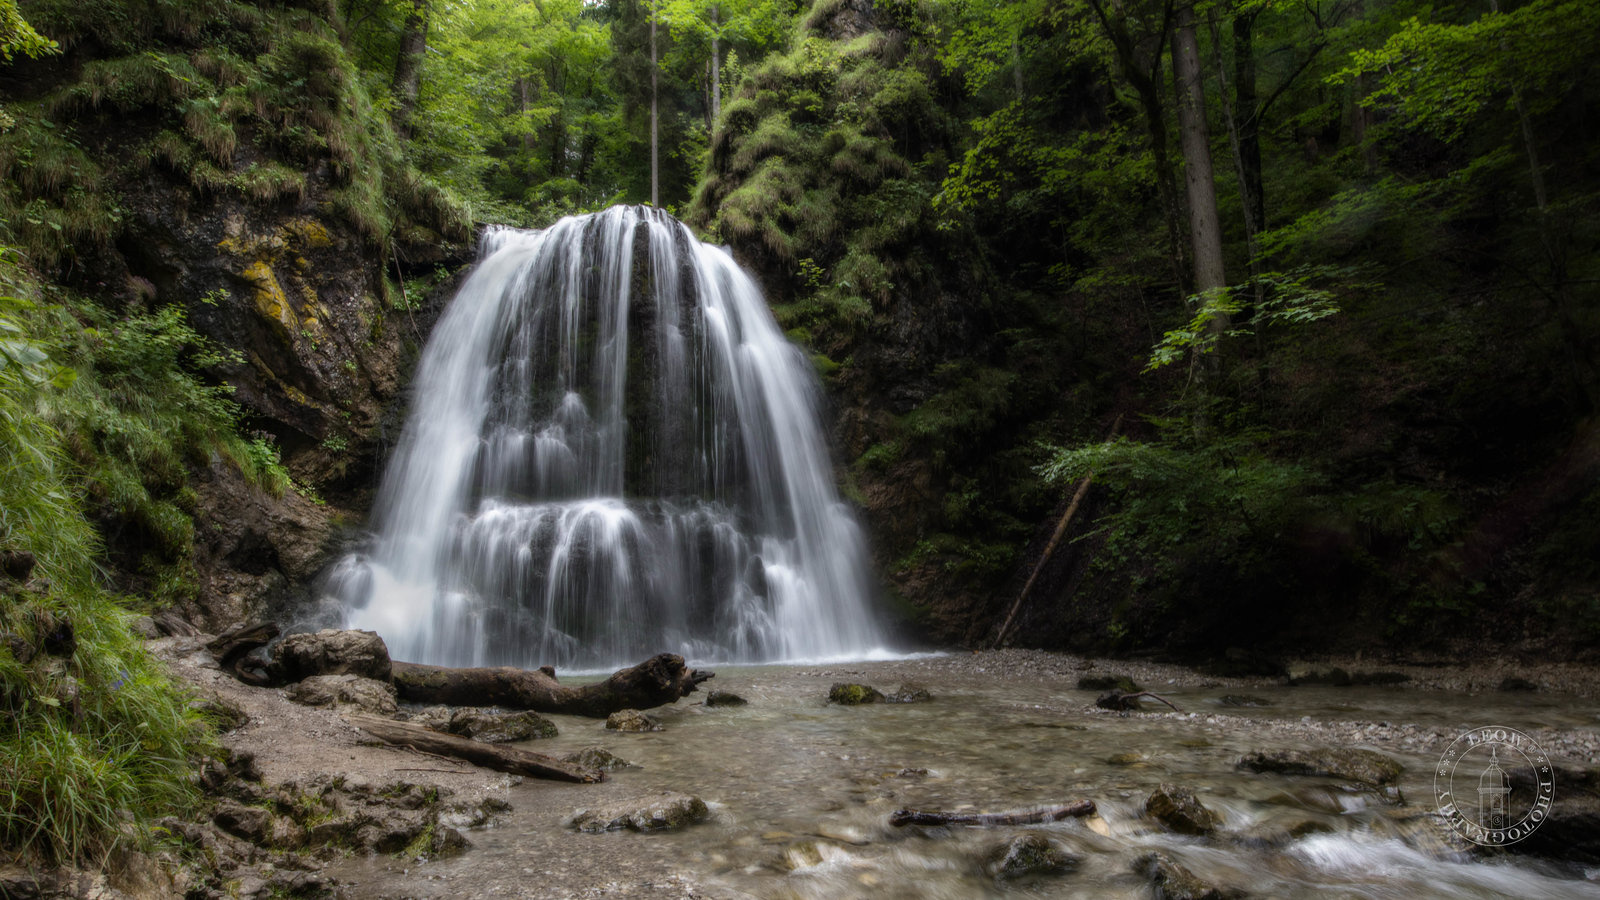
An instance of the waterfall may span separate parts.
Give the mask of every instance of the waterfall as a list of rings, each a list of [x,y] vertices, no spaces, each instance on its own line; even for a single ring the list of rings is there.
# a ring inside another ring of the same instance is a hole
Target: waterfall
[[[706,661],[752,662],[869,656],[883,642],[869,605],[868,563],[861,531],[837,493],[819,419],[819,388],[808,359],[781,334],[754,282],[725,251],[696,241],[685,226],[656,209],[618,206],[534,232],[496,226],[484,234],[479,262],[446,310],[422,353],[410,415],[380,487],[371,546],[337,564],[327,580],[349,626],[377,631],[397,659],[435,664],[594,667],[626,663],[663,650]]]

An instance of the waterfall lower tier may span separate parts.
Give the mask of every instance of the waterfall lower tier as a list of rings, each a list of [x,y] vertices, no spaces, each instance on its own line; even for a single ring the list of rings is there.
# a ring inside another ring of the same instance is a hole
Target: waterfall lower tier
[[[695,241],[684,226],[656,210],[619,207],[536,231],[495,228],[484,234],[481,260],[447,309],[421,357],[411,415],[380,489],[370,549],[339,562],[327,580],[350,626],[376,630],[398,659],[444,665],[605,666],[668,650],[696,659],[748,662],[866,656],[882,645],[881,630],[869,607],[868,564],[861,533],[836,491],[819,421],[819,390],[807,359],[781,335],[756,286],[724,251]]]

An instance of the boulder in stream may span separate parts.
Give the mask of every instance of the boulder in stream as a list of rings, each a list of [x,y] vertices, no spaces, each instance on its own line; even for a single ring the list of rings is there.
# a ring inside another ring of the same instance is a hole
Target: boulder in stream
[[[651,797],[638,797],[601,806],[576,810],[568,819],[569,827],[584,833],[599,833],[618,830],[648,832],[677,830],[707,819],[710,811],[704,801],[697,797],[670,791]]]
[[[704,702],[706,707],[730,707],[747,705],[748,701],[742,697],[731,692],[720,690],[711,690],[707,695]]]
[[[934,697],[927,688],[919,684],[913,683],[906,683],[901,685],[897,691],[885,697],[885,702],[894,703],[914,703],[931,701]]]
[[[841,705],[860,705],[885,701],[885,696],[878,690],[868,685],[853,683],[836,683],[831,686],[828,696],[828,702]]]
[[[562,757],[562,761],[586,768],[604,771],[611,771],[624,768],[637,767],[632,763],[619,757],[604,748],[596,747],[589,747],[568,754]]]
[[[1040,833],[1029,832],[992,847],[984,857],[983,872],[998,881],[1007,881],[1034,875],[1046,875],[1068,870],[1080,862],[1079,858],[1067,852]]]
[[[1167,783],[1163,783],[1150,795],[1145,804],[1145,812],[1173,831],[1190,835],[1205,835],[1214,831],[1220,822],[1219,817],[1200,802],[1194,791],[1186,787]]]
[[[1352,748],[1291,749],[1257,752],[1244,756],[1237,765],[1239,769],[1253,772],[1295,775],[1327,776],[1378,786],[1392,784],[1403,770],[1401,764],[1392,758],[1374,751]]]
[[[640,711],[631,709],[625,709],[613,713],[608,716],[605,727],[609,730],[635,733],[663,731],[664,727],[651,717]]]

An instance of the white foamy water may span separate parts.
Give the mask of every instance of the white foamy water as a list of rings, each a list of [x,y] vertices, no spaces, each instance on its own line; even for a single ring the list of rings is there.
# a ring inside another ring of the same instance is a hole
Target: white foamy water
[[[396,454],[386,470],[375,511],[373,545],[336,565],[328,581],[350,627],[376,630],[397,659],[445,665],[607,667],[668,650],[699,660],[761,661],[882,657],[889,652],[869,604],[868,558],[862,533],[837,493],[819,419],[819,388],[808,360],[780,332],[754,282],[722,250],[696,241],[686,227],[657,210],[620,206],[534,232],[495,227],[484,236],[481,260],[440,319],[418,366],[415,400]]]

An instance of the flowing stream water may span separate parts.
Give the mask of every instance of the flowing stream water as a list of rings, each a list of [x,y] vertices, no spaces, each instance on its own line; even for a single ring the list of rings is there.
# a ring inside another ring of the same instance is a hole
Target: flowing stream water
[[[624,664],[664,650],[702,661],[762,661],[868,657],[883,653],[881,629],[869,608],[870,585],[862,533],[838,494],[820,422],[818,381],[806,356],[784,338],[754,283],[723,250],[695,241],[686,227],[656,209],[617,207],[537,231],[491,228],[482,239],[481,260],[445,311],[420,360],[412,409],[376,502],[372,545],[335,566],[328,587],[345,609],[346,626],[379,632],[395,659],[436,664],[595,667]]]
[[[351,860],[334,873],[365,898],[555,897],[966,898],[980,897],[1149,898],[1150,880],[1134,870],[1140,855],[1158,849],[1220,887],[1262,898],[1594,898],[1600,888],[1581,873],[1517,855],[1473,856],[1448,839],[1432,804],[1433,771],[1451,734],[1490,722],[1540,734],[1553,728],[1591,741],[1600,719],[1593,702],[1557,695],[1476,695],[1378,687],[1249,687],[1262,706],[1240,709],[1227,705],[1240,688],[1192,682],[1163,690],[1184,713],[1115,715],[1093,708],[1094,692],[1077,690],[1073,673],[983,671],[937,659],[816,668],[778,666],[723,669],[712,683],[748,698],[748,706],[711,709],[688,700],[656,712],[666,730],[642,735],[609,732],[598,721],[556,716],[561,735],[522,746],[555,755],[598,744],[637,764],[592,787],[529,781],[509,789],[514,810],[495,826],[468,834],[475,846],[462,856],[419,863],[384,857]],[[1402,762],[1401,801],[1330,778],[1249,773],[1235,769],[1240,756],[1253,750],[1368,744]],[[577,834],[562,823],[576,809],[663,790],[693,793],[712,804],[712,820],[675,833]],[[1096,801],[1099,820],[1004,828],[894,828],[887,818],[898,807],[1000,811],[1081,799]],[[1069,872],[1000,883],[982,869],[987,853],[1030,830],[1046,836],[1080,859]],[[1163,781],[1191,787],[1223,821],[1217,836],[1175,835],[1141,813],[1145,798]],[[902,679],[923,680],[937,695],[928,703],[841,707],[824,702],[832,681],[865,681],[890,690]],[[1414,736],[1402,744],[1349,738],[1362,730]]]

